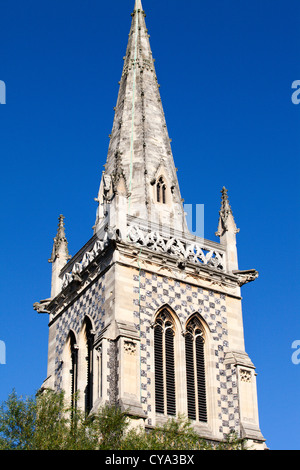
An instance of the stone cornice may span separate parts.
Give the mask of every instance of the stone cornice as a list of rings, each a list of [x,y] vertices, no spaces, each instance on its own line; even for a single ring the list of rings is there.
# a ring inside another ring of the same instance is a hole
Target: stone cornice
[[[188,261],[183,265],[179,264],[177,259],[170,255],[165,253],[154,252],[144,247],[140,248],[133,245],[117,241],[116,246],[119,256],[115,263],[125,266],[130,266],[138,270],[142,270],[154,273],[158,275],[169,277],[182,282],[197,286],[201,283],[204,288],[236,298],[241,299],[241,295],[235,291],[239,288],[237,276],[210,267],[206,265],[197,265]]]

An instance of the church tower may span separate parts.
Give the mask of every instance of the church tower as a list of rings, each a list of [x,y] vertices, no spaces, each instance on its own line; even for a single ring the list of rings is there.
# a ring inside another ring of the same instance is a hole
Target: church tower
[[[35,303],[35,310],[49,313],[48,376],[41,387],[64,391],[70,401],[74,392],[79,391],[79,406],[87,412],[96,410],[105,403],[117,404],[140,424],[150,428],[180,414],[188,416],[201,437],[216,441],[222,440],[231,430],[248,439],[255,448],[265,448],[264,439],[259,428],[255,367],[245,350],[241,298],[241,286],[256,279],[258,274],[255,269],[239,270],[236,241],[237,228],[226,189],[222,188],[218,232],[220,244],[192,235],[188,230],[162,104],[141,1],[136,0],[134,8],[107,157],[97,199],[98,208],[92,237],[73,257],[69,255],[63,216],[60,216],[51,258],[52,268],[51,298]]]

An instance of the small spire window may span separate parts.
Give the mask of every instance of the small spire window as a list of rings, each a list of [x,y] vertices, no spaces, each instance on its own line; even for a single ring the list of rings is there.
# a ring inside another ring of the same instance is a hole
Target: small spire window
[[[157,182],[156,187],[156,198],[158,203],[166,204],[166,184],[164,181],[163,177],[160,177]]]

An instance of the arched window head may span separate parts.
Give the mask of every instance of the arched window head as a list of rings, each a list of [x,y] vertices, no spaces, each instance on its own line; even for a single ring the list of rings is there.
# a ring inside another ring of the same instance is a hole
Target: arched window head
[[[186,326],[185,344],[186,364],[187,395],[188,418],[196,421],[207,422],[206,388],[205,369],[204,342],[203,328],[198,316],[193,316]]]
[[[163,309],[157,316],[154,326],[154,349],[155,371],[155,402],[156,412],[168,415],[176,415],[176,404],[175,381],[175,368],[174,345],[175,327],[173,318],[167,309]]]
[[[199,337],[198,336],[202,337],[203,342],[204,341],[203,334],[203,327],[199,318],[197,315],[194,315],[189,321],[186,327],[186,332],[189,333],[195,337]]]
[[[156,187],[156,201],[159,203],[166,204],[167,202],[167,189],[166,184],[163,177],[162,176],[157,180]]]

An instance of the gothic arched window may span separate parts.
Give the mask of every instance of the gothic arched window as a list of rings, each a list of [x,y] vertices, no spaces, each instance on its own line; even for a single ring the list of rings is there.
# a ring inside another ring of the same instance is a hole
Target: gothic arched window
[[[186,328],[185,343],[186,367],[187,391],[187,396],[188,418],[197,421],[207,422],[206,390],[205,371],[204,343],[203,332],[200,320],[195,315],[188,323]]]
[[[76,395],[78,384],[77,382],[78,378],[78,347],[76,343],[76,339],[74,333],[71,331],[69,334],[69,339],[68,337],[71,363],[70,372],[70,387],[71,403],[71,407],[72,409],[76,408]]]
[[[173,319],[167,309],[164,309],[157,315],[154,327],[154,349],[155,371],[155,404],[156,412],[168,415],[176,415],[175,373],[174,342],[175,329]]]
[[[158,180],[156,186],[156,199],[158,203],[161,203],[166,204],[166,184],[164,181],[163,177],[161,176]]]
[[[85,398],[85,410],[87,414],[91,411],[93,404],[93,352],[94,336],[91,322],[87,317],[84,322],[84,336],[86,348],[86,377]]]

